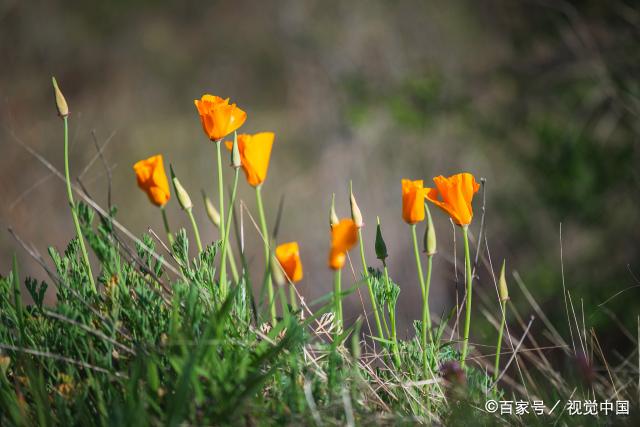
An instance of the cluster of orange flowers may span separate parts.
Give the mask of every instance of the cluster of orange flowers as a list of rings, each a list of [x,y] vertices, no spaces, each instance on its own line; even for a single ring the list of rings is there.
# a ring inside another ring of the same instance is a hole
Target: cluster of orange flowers
[[[479,186],[474,177],[468,173],[461,173],[447,178],[440,176],[434,178],[435,188],[424,188],[422,180],[402,179],[402,218],[409,224],[415,224],[425,219],[425,199],[435,204],[447,213],[457,225],[466,226],[471,222],[473,215],[471,204],[473,196],[478,190]],[[207,94],[195,102],[204,132],[211,141],[219,141],[241,127],[246,120],[247,114],[235,104],[230,104],[229,100]],[[273,143],[276,136],[271,131],[252,134],[237,134],[237,141],[243,170],[249,185],[255,187],[261,185],[266,179]],[[169,184],[164,168],[162,155],[156,155],[138,162],[133,167],[136,174],[138,185],[148,196],[151,202],[158,206],[164,206],[170,199]],[[338,270],[344,266],[347,252],[358,242],[358,227],[352,219],[344,218],[331,226],[331,242],[328,264],[331,269]],[[275,251],[275,255],[287,276],[293,283],[302,279],[303,273],[297,241],[279,245]],[[232,142],[228,140],[225,144],[228,150],[232,150]]]

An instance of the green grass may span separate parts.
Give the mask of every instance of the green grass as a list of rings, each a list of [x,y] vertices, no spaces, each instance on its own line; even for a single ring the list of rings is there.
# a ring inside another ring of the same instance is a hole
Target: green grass
[[[389,342],[362,340],[360,319],[341,334],[332,327],[330,295],[270,325],[268,309],[255,312],[247,276],[231,288],[226,300],[221,299],[215,269],[220,241],[208,246],[195,260],[188,257],[189,244],[184,229],[176,233],[172,257],[159,258],[153,238],[146,236],[133,248],[123,242],[110,217],[94,218],[94,212],[81,203],[78,210],[84,236],[100,262],[99,293],[90,290],[77,239],[73,239],[63,254],[50,247],[49,254],[56,269],[49,272],[50,282],[23,281],[34,303],[28,306],[20,295],[21,281],[17,264],[9,275],[0,279],[0,348],[2,353],[0,379],[0,424],[5,425],[247,425],[297,425],[394,424],[500,424],[545,425],[550,421],[593,423],[596,419],[549,416],[502,417],[482,411],[486,399],[524,399],[518,373],[504,388],[493,387],[491,373],[473,364],[463,373],[453,361],[459,358],[456,343],[447,339],[456,310],[441,320],[427,349],[429,375],[425,378],[420,338],[399,342],[400,366],[391,358]],[[607,373],[595,374],[591,389],[584,385],[574,388],[565,375],[550,376],[553,386],[534,387],[533,378],[555,370],[533,351],[520,356],[520,369],[527,369],[527,394],[548,399],[592,395],[604,396],[613,389],[606,384]],[[394,282],[388,288],[379,271],[369,270],[379,307],[394,307],[399,289]],[[47,286],[55,286],[57,299],[52,307],[42,303]],[[636,382],[618,389],[622,396],[634,396]],[[421,322],[416,322],[416,338],[420,336]],[[170,263],[180,273],[174,274],[166,265]]]

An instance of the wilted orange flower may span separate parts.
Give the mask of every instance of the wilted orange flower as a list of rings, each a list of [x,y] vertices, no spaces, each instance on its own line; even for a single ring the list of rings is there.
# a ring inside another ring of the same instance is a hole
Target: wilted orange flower
[[[423,180],[412,181],[407,179],[402,179],[402,214],[404,221],[410,224],[415,224],[424,220],[425,216],[424,201],[424,196],[425,192],[423,186]]]
[[[289,280],[293,282],[299,282],[303,277],[303,270],[299,252],[299,247],[297,242],[290,242],[288,243],[280,244],[275,251],[276,258],[282,267]]]
[[[275,136],[274,132],[263,132],[252,135],[246,134],[241,134],[237,135],[238,147],[240,153],[242,166],[249,184],[255,187],[259,185],[266,179],[272,147]],[[233,142],[226,141],[226,147],[232,151]]]
[[[358,228],[353,220],[349,218],[350,219],[341,219],[339,223],[333,226],[331,230],[331,247],[329,257],[329,267],[335,270],[341,269],[344,265],[346,260],[346,253],[352,246],[356,244],[358,237]]]
[[[229,98],[225,99],[205,93],[200,100],[193,100],[198,111],[205,134],[213,141],[221,139],[233,132],[242,126],[246,119],[246,113],[234,104],[229,104]]]
[[[476,181],[473,175],[469,173],[460,173],[447,178],[440,176],[434,178],[436,188],[427,188],[426,198],[449,214],[453,221],[460,226],[465,226],[471,223],[473,216],[472,203],[473,195],[479,190],[480,186]]]
[[[147,159],[139,161],[133,165],[136,176],[138,185],[142,190],[146,192],[151,202],[158,206],[164,206],[170,198],[170,193],[168,180],[164,168],[162,155],[156,155]]]

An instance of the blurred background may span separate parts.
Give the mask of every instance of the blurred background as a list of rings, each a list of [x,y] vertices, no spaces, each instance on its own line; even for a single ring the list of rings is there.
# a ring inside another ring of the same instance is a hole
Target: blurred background
[[[205,138],[192,101],[207,92],[231,98],[249,114],[242,132],[273,131],[277,134],[265,192],[268,221],[273,226],[280,198],[285,198],[279,241],[298,240],[306,275],[298,290],[310,301],[331,290],[331,272],[326,268],[329,200],[335,191],[339,216],[349,216],[348,183],[351,179],[366,223],[364,230],[369,262],[377,267],[373,249],[376,216],[380,217],[390,254],[389,272],[400,286],[399,325],[403,336],[413,335],[411,320],[419,318],[418,288],[408,226],[401,220],[400,178],[424,179],[428,186],[433,176],[468,171],[486,179],[486,244],[495,273],[505,257],[509,272],[517,271],[556,327],[567,334],[561,277],[560,228],[561,223],[565,283],[577,307],[584,306],[587,326],[597,326],[603,347],[622,352],[632,345],[619,326],[634,330],[640,304],[640,120],[640,9],[635,1],[468,1],[296,0],[215,2],[124,0],[106,2],[1,0],[0,5],[0,220],[0,271],[6,275],[15,252],[25,273],[44,280],[45,275],[6,231],[9,226],[45,255],[48,244],[62,249],[74,234],[62,183],[19,145],[26,144],[63,169],[62,126],[54,107],[50,76],[56,76],[71,108],[72,171],[104,207],[107,203],[107,177],[100,161],[89,163],[96,153],[92,132],[104,147],[106,160],[112,169],[113,203],[119,207],[118,219],[138,236],[150,227],[162,234],[161,214],[135,185],[132,163],[162,152],[196,202],[195,213],[206,242],[218,238],[200,203],[200,189],[216,195],[215,147]],[[446,313],[455,303],[454,252],[462,266],[460,232],[455,253],[453,227],[443,213],[433,210],[439,241],[431,304],[434,314]],[[498,311],[492,273],[483,267],[476,288],[490,297],[486,310]],[[262,268],[256,231],[248,225],[245,237],[253,270]],[[173,229],[189,224],[173,198],[167,208]],[[526,313],[531,310],[510,274],[512,301]],[[255,214],[254,194],[242,179],[239,196]],[[352,319],[363,310],[357,292],[345,303]],[[482,197],[476,197],[473,233],[478,233]],[[477,326],[477,340],[496,335],[489,326]],[[361,267],[355,250],[352,255],[356,272]],[[224,170],[229,184],[232,171]]]

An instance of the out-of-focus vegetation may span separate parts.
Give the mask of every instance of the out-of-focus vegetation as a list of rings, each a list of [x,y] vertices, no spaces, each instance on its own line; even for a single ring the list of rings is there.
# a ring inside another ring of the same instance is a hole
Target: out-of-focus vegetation
[[[633,2],[504,1],[476,2],[291,1],[262,2],[250,0],[230,3],[166,2],[162,6],[146,1],[100,3],[4,1],[0,6],[0,112],[2,225],[11,226],[41,250],[52,242],[62,247],[72,234],[61,184],[19,146],[18,140],[40,151],[58,167],[62,163],[50,96],[49,75],[57,75],[72,108],[73,171],[98,199],[106,197],[106,179],[98,161],[84,174],[83,168],[95,154],[90,130],[95,129],[99,143],[109,142],[104,153],[113,170],[113,200],[135,232],[162,226],[135,187],[130,165],[139,158],[161,152],[183,171],[187,187],[215,185],[212,149],[202,137],[192,103],[205,90],[228,95],[245,105],[253,122],[247,131],[274,130],[277,136],[269,182],[285,199],[283,238],[299,239],[308,274],[300,290],[311,298],[327,292],[331,276],[315,249],[326,245],[326,215],[330,193],[337,192],[341,214],[347,214],[346,182],[352,178],[366,222],[365,239],[373,240],[375,214],[386,224],[387,244],[396,255],[388,267],[400,285],[413,279],[406,231],[399,220],[400,177],[424,178],[465,169],[487,178],[487,239],[493,260],[505,257],[540,298],[549,318],[564,323],[558,224],[562,226],[564,278],[577,306],[583,302],[588,322],[612,331],[604,336],[605,348],[621,348],[631,343],[618,332],[617,321],[632,329],[638,312],[637,288],[608,299],[620,291],[638,284],[640,223],[638,125],[639,9]],[[433,304],[448,308],[454,300],[453,266],[436,268]],[[413,285],[404,287],[398,304],[408,308],[399,318],[403,335],[411,335],[410,321],[418,316]],[[16,245],[8,233],[0,234],[0,267],[6,272]],[[451,227],[441,219],[437,224],[442,256],[452,258]],[[479,286],[492,290],[491,274],[481,270]],[[356,295],[345,304],[354,314],[362,310]],[[202,206],[194,210],[200,224],[207,224]],[[173,223],[184,221],[177,209],[168,213]],[[278,198],[267,201],[267,211],[276,212]],[[209,242],[216,236],[213,228],[202,227]],[[252,195],[241,190],[239,196],[252,205]],[[22,265],[31,265],[26,254],[18,253]],[[36,265],[27,272],[41,278]]]

